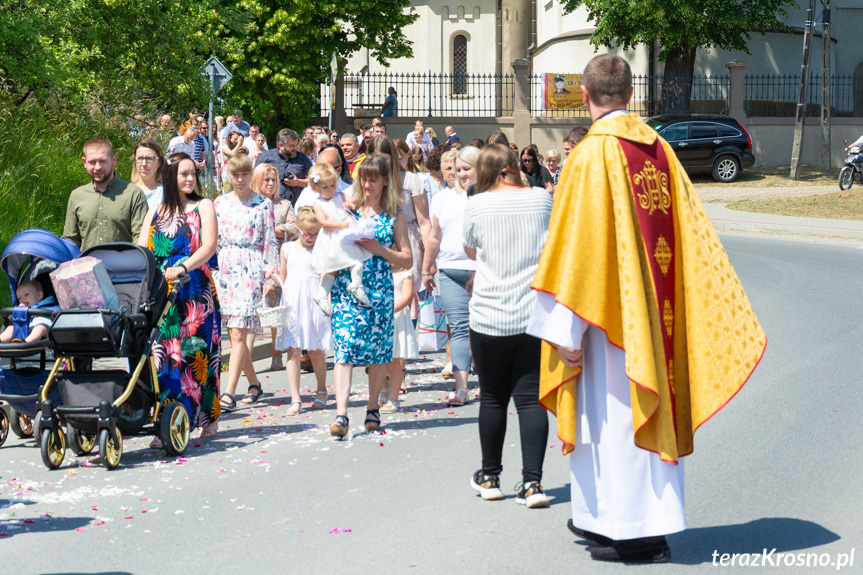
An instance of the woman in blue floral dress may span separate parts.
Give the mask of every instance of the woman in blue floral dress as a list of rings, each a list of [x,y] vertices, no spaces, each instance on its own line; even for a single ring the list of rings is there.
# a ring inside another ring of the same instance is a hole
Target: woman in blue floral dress
[[[217,431],[220,412],[218,399],[221,362],[220,311],[210,272],[214,264],[217,236],[215,209],[211,201],[201,196],[194,162],[187,154],[173,155],[163,180],[164,198],[162,203],[151,208],[139,235],[138,244],[151,249],[168,282],[173,281],[182,273],[188,273],[191,280],[179,288],[175,302],[162,323],[159,337],[152,349],[161,390],[160,400],[163,405],[175,399],[184,405],[193,427],[201,426],[201,437],[213,436]],[[159,439],[154,439],[151,447],[159,447]]]
[[[407,269],[412,263],[407,224],[400,208],[401,197],[390,183],[390,174],[387,161],[377,154],[367,157],[358,169],[359,181],[354,197],[354,203],[358,216],[375,221],[375,239],[364,239],[356,242],[374,255],[364,265],[363,284],[371,306],[361,306],[347,288],[350,281],[350,270],[342,270],[337,277],[331,292],[333,307],[333,333],[335,348],[334,382],[336,393],[337,418],[330,427],[330,434],[343,438],[348,433],[349,421],[347,414],[353,364],[369,365],[369,398],[365,422],[366,431],[380,428],[380,417],[377,398],[386,378],[386,365],[392,361],[393,323],[394,308],[391,263]]]

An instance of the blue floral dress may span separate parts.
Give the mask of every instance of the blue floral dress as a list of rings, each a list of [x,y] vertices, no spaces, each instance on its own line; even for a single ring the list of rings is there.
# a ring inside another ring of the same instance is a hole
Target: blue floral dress
[[[388,363],[392,361],[394,298],[391,266],[388,261],[376,254],[364,262],[363,273],[363,284],[371,306],[361,306],[347,288],[350,281],[350,269],[343,269],[338,273],[331,294],[333,306],[332,326],[335,348],[335,363],[363,365]],[[375,238],[388,249],[393,245],[395,219],[382,213],[372,217],[375,222]]]

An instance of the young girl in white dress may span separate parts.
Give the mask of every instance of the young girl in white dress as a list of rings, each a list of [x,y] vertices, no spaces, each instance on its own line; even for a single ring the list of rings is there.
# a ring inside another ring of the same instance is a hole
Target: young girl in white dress
[[[320,276],[312,266],[313,249],[321,227],[310,207],[301,207],[297,215],[297,226],[300,232],[299,239],[282,245],[280,252],[280,276],[283,280],[282,303],[291,307],[291,320],[288,327],[279,329],[277,333],[277,350],[287,350],[286,370],[292,402],[286,415],[297,415],[301,412],[300,379],[300,366],[301,350],[307,350],[317,381],[317,390],[311,409],[319,409],[325,407],[327,398],[326,377],[326,360],[324,351],[333,349],[331,321],[318,306],[313,305],[313,298],[320,286]]]
[[[389,389],[382,391],[379,401],[385,402],[380,409],[381,413],[393,413],[401,410],[399,396],[407,391],[404,384],[406,359],[413,359],[419,356],[416,332],[410,313],[410,305],[414,296],[414,286],[418,280],[415,268],[407,270],[396,267],[393,271],[394,299],[394,329],[392,362],[387,365],[387,373],[389,381]]]
[[[313,253],[314,269],[322,275],[320,287],[315,295],[314,300],[328,316],[332,315],[332,305],[329,297],[337,272],[350,267],[351,281],[347,288],[361,305],[370,305],[362,283],[363,264],[372,254],[353,242],[342,242],[338,232],[349,227],[351,221],[355,220],[343,206],[344,198],[337,188],[338,173],[329,164],[318,164],[309,171],[310,186],[319,196],[313,205],[314,213],[322,228]]]

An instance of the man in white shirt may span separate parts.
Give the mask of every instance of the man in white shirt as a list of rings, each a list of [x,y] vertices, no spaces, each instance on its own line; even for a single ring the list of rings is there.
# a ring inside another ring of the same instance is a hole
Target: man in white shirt
[[[257,148],[256,139],[260,133],[259,125],[255,124],[251,124],[249,128],[249,135],[245,137],[242,145],[251,151]],[[263,151],[269,150],[266,140],[263,145]]]
[[[423,125],[424,125],[422,120],[417,120],[415,123],[415,130],[418,129],[422,132],[423,136],[423,140],[428,144],[430,149],[434,146],[429,135],[424,131]],[[405,138],[406,143],[409,145],[414,142],[414,131],[411,131]]]

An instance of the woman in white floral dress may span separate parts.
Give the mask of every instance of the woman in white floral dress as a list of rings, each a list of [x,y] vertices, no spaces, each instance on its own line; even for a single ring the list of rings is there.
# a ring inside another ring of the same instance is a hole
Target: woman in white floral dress
[[[262,299],[273,292],[271,276],[278,272],[278,250],[274,227],[274,211],[272,202],[251,189],[252,164],[248,156],[238,155],[230,159],[227,167],[233,190],[230,194],[219,197],[214,201],[218,225],[218,258],[219,270],[216,286],[222,309],[222,318],[231,340],[231,356],[229,365],[227,386],[220,399],[221,409],[229,411],[236,408],[235,394],[241,371],[245,373],[249,383],[248,392],[241,402],[247,404],[255,403],[263,393],[252,364],[251,353],[255,337],[261,330],[256,308],[260,307]]]

